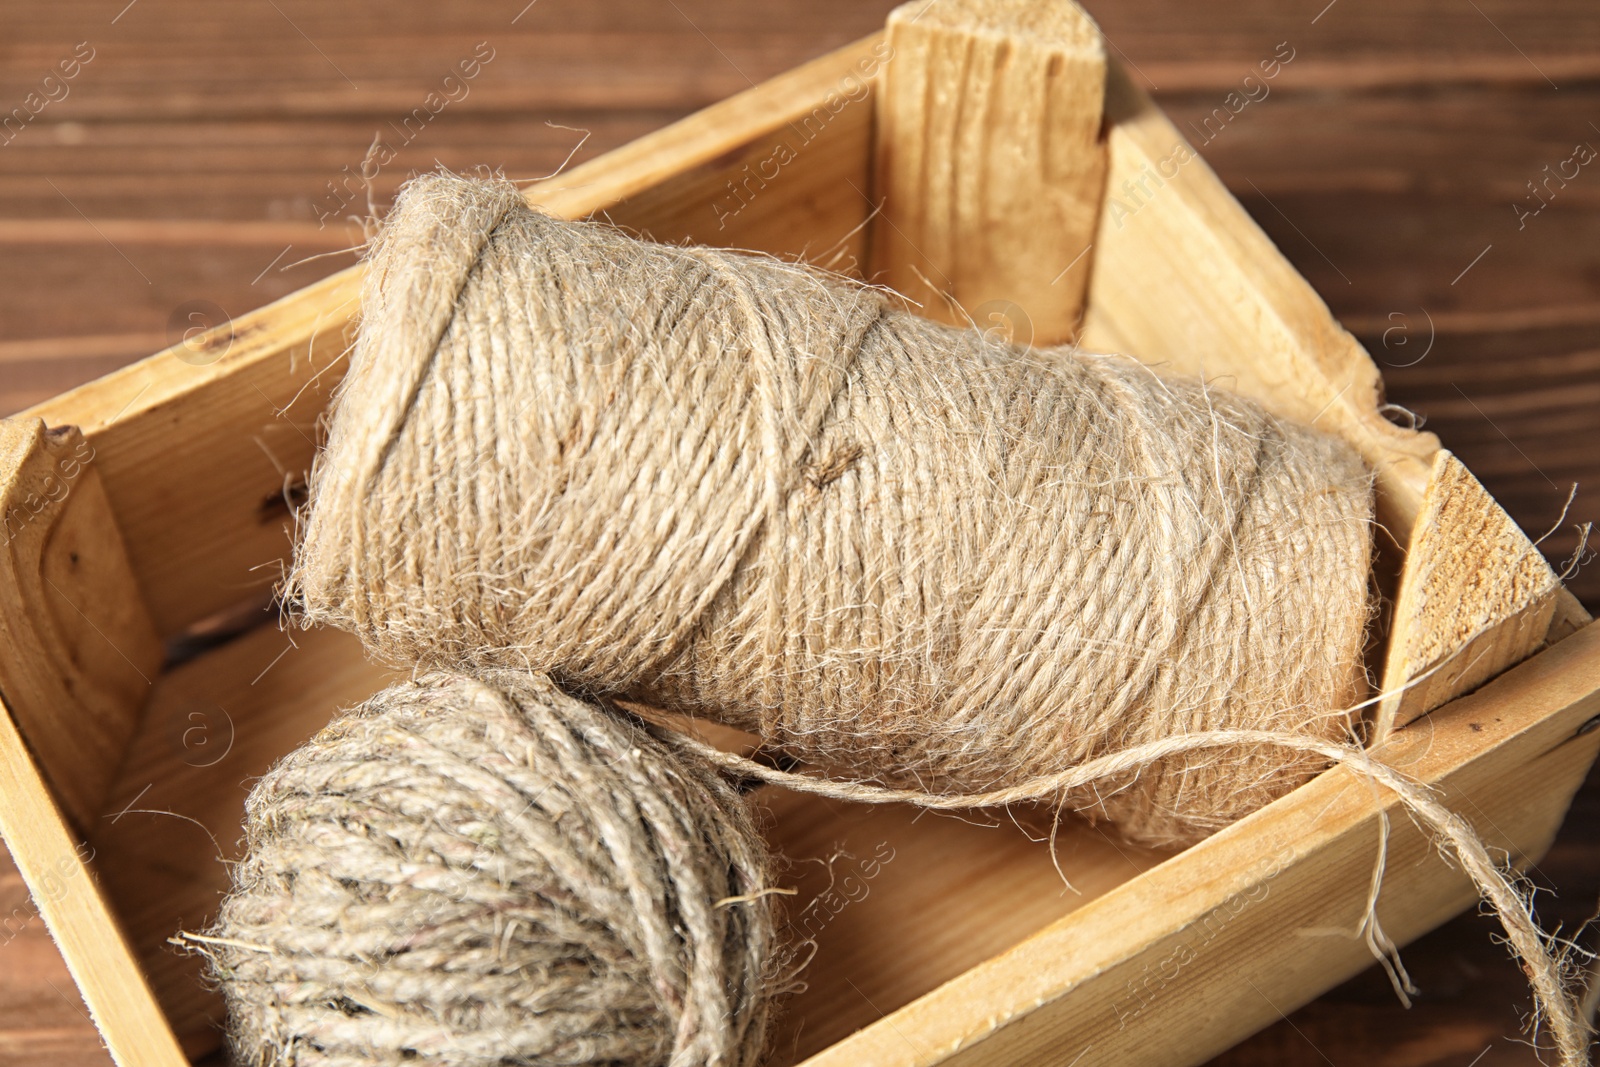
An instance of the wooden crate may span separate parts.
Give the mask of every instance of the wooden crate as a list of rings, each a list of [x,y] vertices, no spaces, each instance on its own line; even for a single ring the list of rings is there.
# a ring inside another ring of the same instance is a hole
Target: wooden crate
[[[1543,854],[1600,742],[1600,632],[1498,505],[1436,439],[1385,419],[1377,369],[1148,98],[1106,57],[1091,23],[1065,4],[1051,26],[1016,26],[975,0],[950,0],[942,16],[900,12],[889,28],[529,190],[529,200],[561,216],[603,215],[654,237],[757,249],[886,277],[942,315],[951,294],[980,320],[1045,342],[1079,331],[1084,345],[1207,376],[1347,438],[1374,465],[1379,491],[1379,582],[1390,604],[1372,663],[1390,697],[1374,707],[1373,740],[1520,863]],[[347,270],[226,326],[0,422],[0,696],[0,828],[118,1062],[174,1066],[216,1048],[221,1004],[166,939],[209,921],[225,883],[251,778],[389,677],[340,632],[285,635],[268,603],[358,301],[359,269]],[[1056,851],[1073,888],[1065,889],[1044,846],[1006,818],[991,825],[772,793],[770,837],[794,862],[796,932],[817,942],[805,990],[790,1001],[773,1064],[840,1065],[1198,1063],[1372,963],[1359,931],[1388,797],[1336,769],[1181,854],[1134,848],[1080,822],[1065,825]],[[1392,937],[1408,942],[1472,904],[1473,890],[1407,817],[1394,820],[1379,914]]]

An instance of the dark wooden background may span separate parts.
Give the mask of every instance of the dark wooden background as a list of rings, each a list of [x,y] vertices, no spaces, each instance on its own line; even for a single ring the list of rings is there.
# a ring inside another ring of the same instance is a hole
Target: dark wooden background
[[[94,55],[32,120],[0,130],[0,416],[166,346],[186,327],[249,310],[350,262],[357,231],[320,215],[365,211],[336,193],[376,135],[418,106],[483,41],[494,59],[373,181],[379,208],[411,170],[491,164],[518,178],[548,174],[588,132],[576,159],[588,158],[874,29],[891,5],[883,0],[474,0],[458,4],[242,0],[225,3],[105,0],[36,4],[0,1],[0,119],[25,102],[59,60]],[[1600,159],[1531,194],[1584,143],[1600,149],[1600,4],[1583,0],[1090,0],[1116,54],[1186,129],[1285,42],[1296,55],[1264,99],[1247,107],[1202,153],[1385,369],[1390,400],[1426,419],[1533,536],[1560,525],[1544,544],[1555,561],[1573,554],[1576,524],[1600,513]],[[1527,1000],[1520,973],[1493,941],[1494,921],[1468,914],[1410,948],[1405,958],[1424,994],[1409,1013],[1398,1007],[1383,976],[1369,971],[1220,1058],[1222,1064],[1367,1064],[1469,1067],[1536,1062],[1518,1035]],[[0,860],[0,1064],[101,1065],[109,1061],[14,869]],[[1555,849],[1535,870],[1545,918],[1571,931],[1593,914],[1600,891],[1600,777],[1590,778]],[[1592,611],[1600,607],[1600,564],[1571,580]],[[1582,486],[1564,523],[1561,508],[1574,481]]]

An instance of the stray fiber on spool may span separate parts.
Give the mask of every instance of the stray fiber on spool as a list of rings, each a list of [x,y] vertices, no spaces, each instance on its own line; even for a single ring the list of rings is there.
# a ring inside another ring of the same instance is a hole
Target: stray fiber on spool
[[[765,1051],[770,1004],[783,956],[776,942],[768,856],[743,801],[723,776],[694,754],[668,749],[648,727],[565,694],[540,676],[508,671],[475,677],[441,672],[391,687],[343,715],[265,775],[249,797],[245,824],[247,851],[213,928],[183,941],[205,955],[226,999],[234,1061],[252,1067],[375,1067],[425,1062],[446,1067],[490,1067],[504,1064],[753,1067]]]
[[[1198,381],[1163,378],[1128,358],[1009,346],[915,317],[876,290],[775,259],[635,241],[604,225],[564,222],[532,212],[512,185],[430,174],[407,185],[371,252],[360,335],[312,481],[311,504],[290,584],[308,622],[346,627],[390,662],[543,669],[571,688],[721,719],[811,763],[864,780],[939,795],[1005,790],[1140,744],[1198,732],[1245,728],[1342,741],[1367,685],[1361,657],[1370,615],[1371,475],[1349,446]],[[1315,753],[1262,745],[1188,749],[1066,799],[1142,843],[1189,843],[1263,805],[1326,766]]]

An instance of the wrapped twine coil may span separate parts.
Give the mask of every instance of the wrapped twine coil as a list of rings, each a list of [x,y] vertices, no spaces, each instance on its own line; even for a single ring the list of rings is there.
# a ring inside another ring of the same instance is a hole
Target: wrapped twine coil
[[[1371,476],[1349,446],[1196,381],[1162,378],[1128,358],[1008,346],[901,311],[881,292],[773,259],[635,241],[604,225],[560,221],[531,211],[512,185],[432,174],[408,184],[371,253],[361,330],[311,486],[311,507],[291,581],[308,621],[346,627],[391,662],[549,670],[567,686],[722,719],[808,761],[863,779],[940,794],[1006,789],[1131,747],[1196,731],[1247,728],[1342,740],[1366,684],[1360,656],[1369,613]],[[1257,746],[1210,747],[1177,754],[1067,798],[1143,843],[1191,842],[1282,794],[1326,763],[1305,751]]]
[[[519,672],[491,672],[480,678],[442,672],[390,688],[342,716],[266,775],[248,798],[245,854],[214,928],[190,940],[206,954],[227,1001],[235,1062],[262,1067],[569,1065],[751,1067],[764,1050],[777,953],[766,850],[741,799],[720,774],[692,755],[671,751],[642,725],[559,692],[547,679]]]

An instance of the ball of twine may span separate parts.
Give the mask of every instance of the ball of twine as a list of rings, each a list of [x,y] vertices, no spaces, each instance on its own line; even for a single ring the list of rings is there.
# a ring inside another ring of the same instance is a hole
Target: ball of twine
[[[670,751],[642,725],[561,693],[545,679],[517,672],[491,672],[479,678],[441,673],[390,688],[345,714],[267,774],[249,797],[245,827],[248,848],[213,929],[191,939],[205,953],[226,997],[235,1060],[250,1065],[603,1065],[748,1067],[761,1057],[777,956],[766,852],[741,799],[720,774],[690,755]]]
[[[768,258],[635,241],[604,225],[564,222],[532,212],[512,185],[430,174],[408,184],[372,251],[360,334],[312,485],[312,504],[291,582],[309,620],[346,627],[394,663],[532,666],[578,688],[719,718],[806,760],[864,779],[939,793],[1001,789],[1144,742],[1209,729],[1251,728],[1341,739],[1365,684],[1361,655],[1369,611],[1371,476],[1350,447],[1198,381],[1162,378],[1130,359],[1015,347],[899,311],[881,292]],[[1301,751],[1242,746],[1187,751],[1070,798],[1144,843],[1190,842],[1279,796],[1325,764]]]

